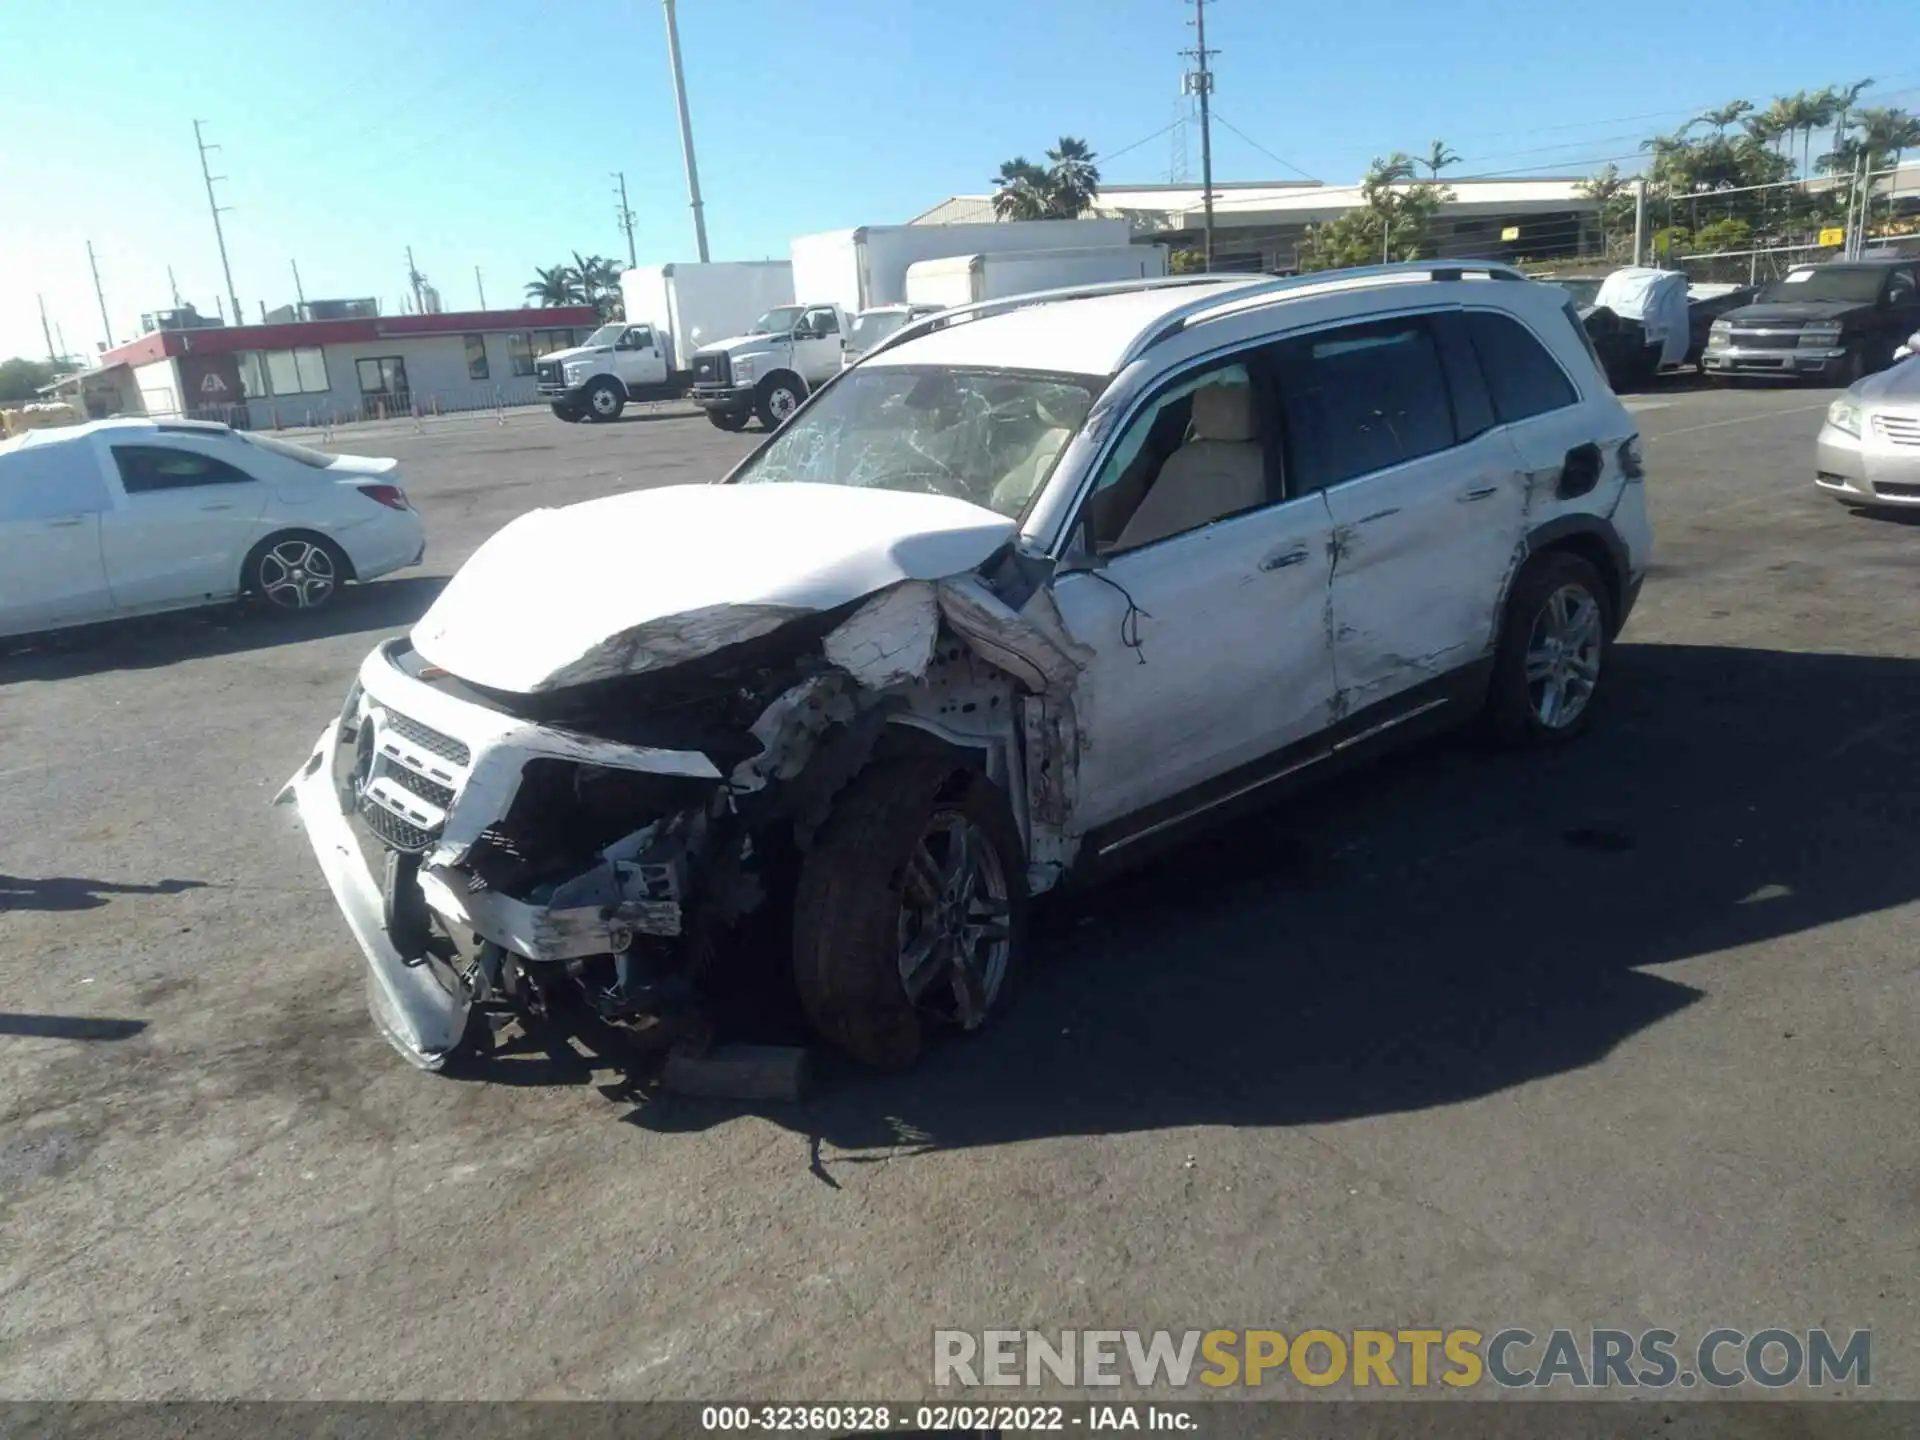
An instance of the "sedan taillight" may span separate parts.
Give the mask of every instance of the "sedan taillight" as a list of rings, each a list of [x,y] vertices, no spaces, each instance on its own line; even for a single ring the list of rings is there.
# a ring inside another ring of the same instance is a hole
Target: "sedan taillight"
[[[411,508],[404,491],[399,486],[383,484],[357,486],[359,492],[376,502],[394,510],[405,511]]]

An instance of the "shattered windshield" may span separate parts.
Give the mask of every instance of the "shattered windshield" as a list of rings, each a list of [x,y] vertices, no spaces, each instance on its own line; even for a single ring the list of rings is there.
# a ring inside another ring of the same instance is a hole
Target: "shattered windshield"
[[[1088,413],[1100,382],[1090,377],[1061,377],[979,370],[884,366],[849,370],[736,474],[735,483],[804,483],[858,486],[952,496],[1016,519],[1021,514]]]
[[[762,315],[748,330],[748,334],[784,334],[790,332],[798,322],[804,307],[796,305],[775,308]]]

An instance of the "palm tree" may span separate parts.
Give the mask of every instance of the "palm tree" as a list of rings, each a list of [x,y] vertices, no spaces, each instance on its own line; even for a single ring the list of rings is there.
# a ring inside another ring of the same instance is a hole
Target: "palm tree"
[[[1040,219],[1046,214],[1048,197],[1048,173],[1021,155],[1002,163],[994,180],[993,208],[998,219],[1012,221]]]
[[[525,286],[526,299],[541,307],[548,308],[584,304],[584,295],[579,277],[571,267],[562,264],[545,268],[536,267],[535,279]]]
[[[1721,106],[1707,110],[1689,122],[1689,126],[1698,124],[1711,125],[1718,135],[1724,135],[1727,127],[1739,121],[1754,110],[1752,102],[1738,99]]]
[[[1851,121],[1852,108],[1860,95],[1875,83],[1870,77],[1845,86],[1831,87],[1821,93],[1832,109],[1831,119],[1834,124],[1834,146],[1837,151],[1844,140]]]
[[[1432,142],[1427,156],[1419,162],[1428,168],[1430,178],[1437,180],[1441,170],[1458,163],[1461,158],[1458,153],[1450,149],[1443,140],[1436,139]]]
[[[1091,206],[1097,197],[1100,181],[1094,154],[1084,140],[1064,135],[1055,147],[1045,152],[1050,163],[1047,173],[1048,210],[1050,218],[1077,218]]]
[[[1784,157],[1791,138],[1800,129],[1793,97],[1781,96],[1774,99],[1766,110],[1757,113],[1748,122],[1749,133],[1760,139],[1776,144]]]
[[[577,282],[583,303],[593,306],[601,312],[603,318],[610,318],[612,309],[619,301],[619,267],[615,261],[601,256],[584,256],[574,251],[571,270]]]

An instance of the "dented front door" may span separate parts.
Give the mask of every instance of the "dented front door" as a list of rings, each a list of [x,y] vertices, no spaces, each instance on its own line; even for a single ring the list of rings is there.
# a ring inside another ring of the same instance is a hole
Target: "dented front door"
[[[1333,665],[1327,625],[1331,519],[1323,497],[1316,494],[1245,513],[1112,557],[1098,573],[1072,572],[1055,579],[1055,600],[1072,635],[1095,652],[1074,699],[1083,742],[1078,768],[1075,828],[1084,832],[1145,809],[1307,737],[1324,726],[1333,692]]]

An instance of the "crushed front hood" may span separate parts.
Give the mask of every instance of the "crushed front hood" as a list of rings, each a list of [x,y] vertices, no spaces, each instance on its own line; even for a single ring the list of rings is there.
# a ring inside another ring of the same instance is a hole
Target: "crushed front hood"
[[[767,633],[804,615],[837,607],[904,580],[934,580],[975,569],[1014,534],[1014,522],[966,502],[942,496],[828,485],[760,484],[667,486],[524,515],[490,538],[458,572],[411,633],[414,646],[429,663],[475,685],[528,695],[672,665]]]

